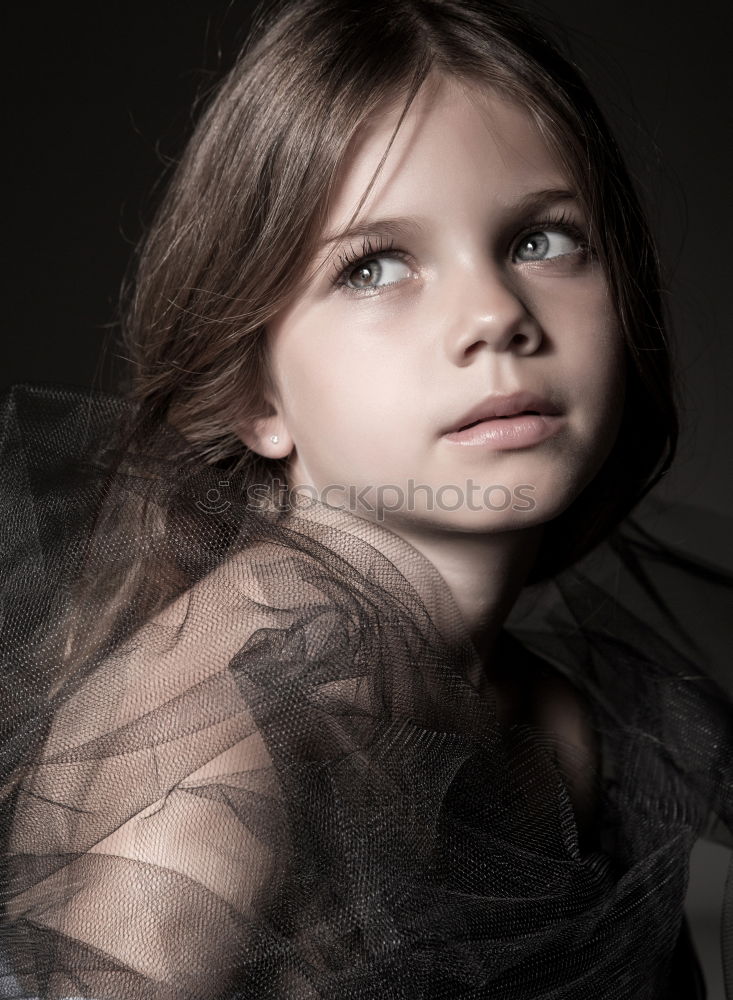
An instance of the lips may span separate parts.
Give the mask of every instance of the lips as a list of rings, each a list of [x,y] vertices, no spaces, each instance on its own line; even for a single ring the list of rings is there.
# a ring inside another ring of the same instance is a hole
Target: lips
[[[561,412],[557,406],[547,399],[536,394],[526,391],[522,391],[507,395],[493,395],[488,397],[468,411],[442,433],[451,433],[459,431],[476,424],[485,421],[510,417],[522,414],[556,415]]]
[[[490,417],[484,417],[478,420],[472,422],[458,429],[461,430],[470,428],[489,419],[497,419],[506,420],[513,416],[519,416],[528,414],[537,415],[541,414],[539,410],[524,410],[519,412],[505,415],[494,415]]]

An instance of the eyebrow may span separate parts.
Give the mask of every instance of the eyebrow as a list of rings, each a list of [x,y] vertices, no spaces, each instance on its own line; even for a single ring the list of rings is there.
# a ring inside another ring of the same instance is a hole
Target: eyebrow
[[[379,220],[366,220],[342,231],[327,235],[319,242],[322,248],[342,241],[370,235],[399,236],[409,229],[422,233],[425,228],[415,216],[398,216]],[[550,188],[527,193],[507,207],[519,214],[540,209],[550,204],[562,201],[577,200],[577,193],[571,189],[561,188]]]
[[[388,236],[399,235],[409,228],[421,233],[424,228],[417,218],[409,216],[400,216],[381,220],[368,220],[357,224],[345,230],[324,237],[319,245],[323,247],[343,241],[369,235],[381,235]]]

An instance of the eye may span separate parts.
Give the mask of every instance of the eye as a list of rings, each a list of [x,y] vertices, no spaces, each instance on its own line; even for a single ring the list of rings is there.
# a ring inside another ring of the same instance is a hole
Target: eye
[[[591,250],[581,230],[573,224],[563,219],[556,219],[534,224],[535,228],[521,237],[515,248],[513,257],[521,263],[543,261],[579,252],[585,258],[590,255]]]
[[[404,261],[384,255],[369,258],[365,258],[356,265],[348,268],[344,272],[346,280],[345,285],[349,282],[358,289],[367,289],[392,284],[399,280],[401,270],[409,273],[409,269]],[[382,285],[378,283],[384,278]]]
[[[402,251],[396,250],[391,246],[375,246],[365,238],[359,255],[352,247],[350,252],[339,256],[340,265],[335,273],[334,283],[348,293],[357,294],[376,292],[398,282],[412,272],[403,257]]]

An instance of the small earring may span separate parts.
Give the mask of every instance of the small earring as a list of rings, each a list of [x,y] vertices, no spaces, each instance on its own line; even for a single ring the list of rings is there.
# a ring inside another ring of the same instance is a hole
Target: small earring
[[[270,439],[273,444],[277,444],[280,438],[276,435],[272,435]]]

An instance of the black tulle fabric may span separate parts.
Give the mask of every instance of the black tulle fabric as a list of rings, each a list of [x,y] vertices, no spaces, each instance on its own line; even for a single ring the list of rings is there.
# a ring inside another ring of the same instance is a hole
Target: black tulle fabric
[[[724,559],[684,555],[684,512],[674,510],[665,542],[633,518],[582,562],[545,583],[525,588],[501,635],[499,664],[506,675],[570,684],[582,698],[599,756],[589,758],[526,715],[504,716],[447,585],[430,561],[386,527],[319,503],[287,512],[246,502],[241,483],[186,453],[175,430],[162,424],[143,445],[125,446],[118,435],[130,406],[113,396],[40,385],[21,385],[9,390],[2,404],[0,766],[0,997],[99,1000],[481,998],[549,1000],[704,997],[683,913],[690,849],[699,836],[733,846],[733,667],[730,662],[732,574]],[[721,943],[728,998],[733,996],[733,879],[728,878]]]

